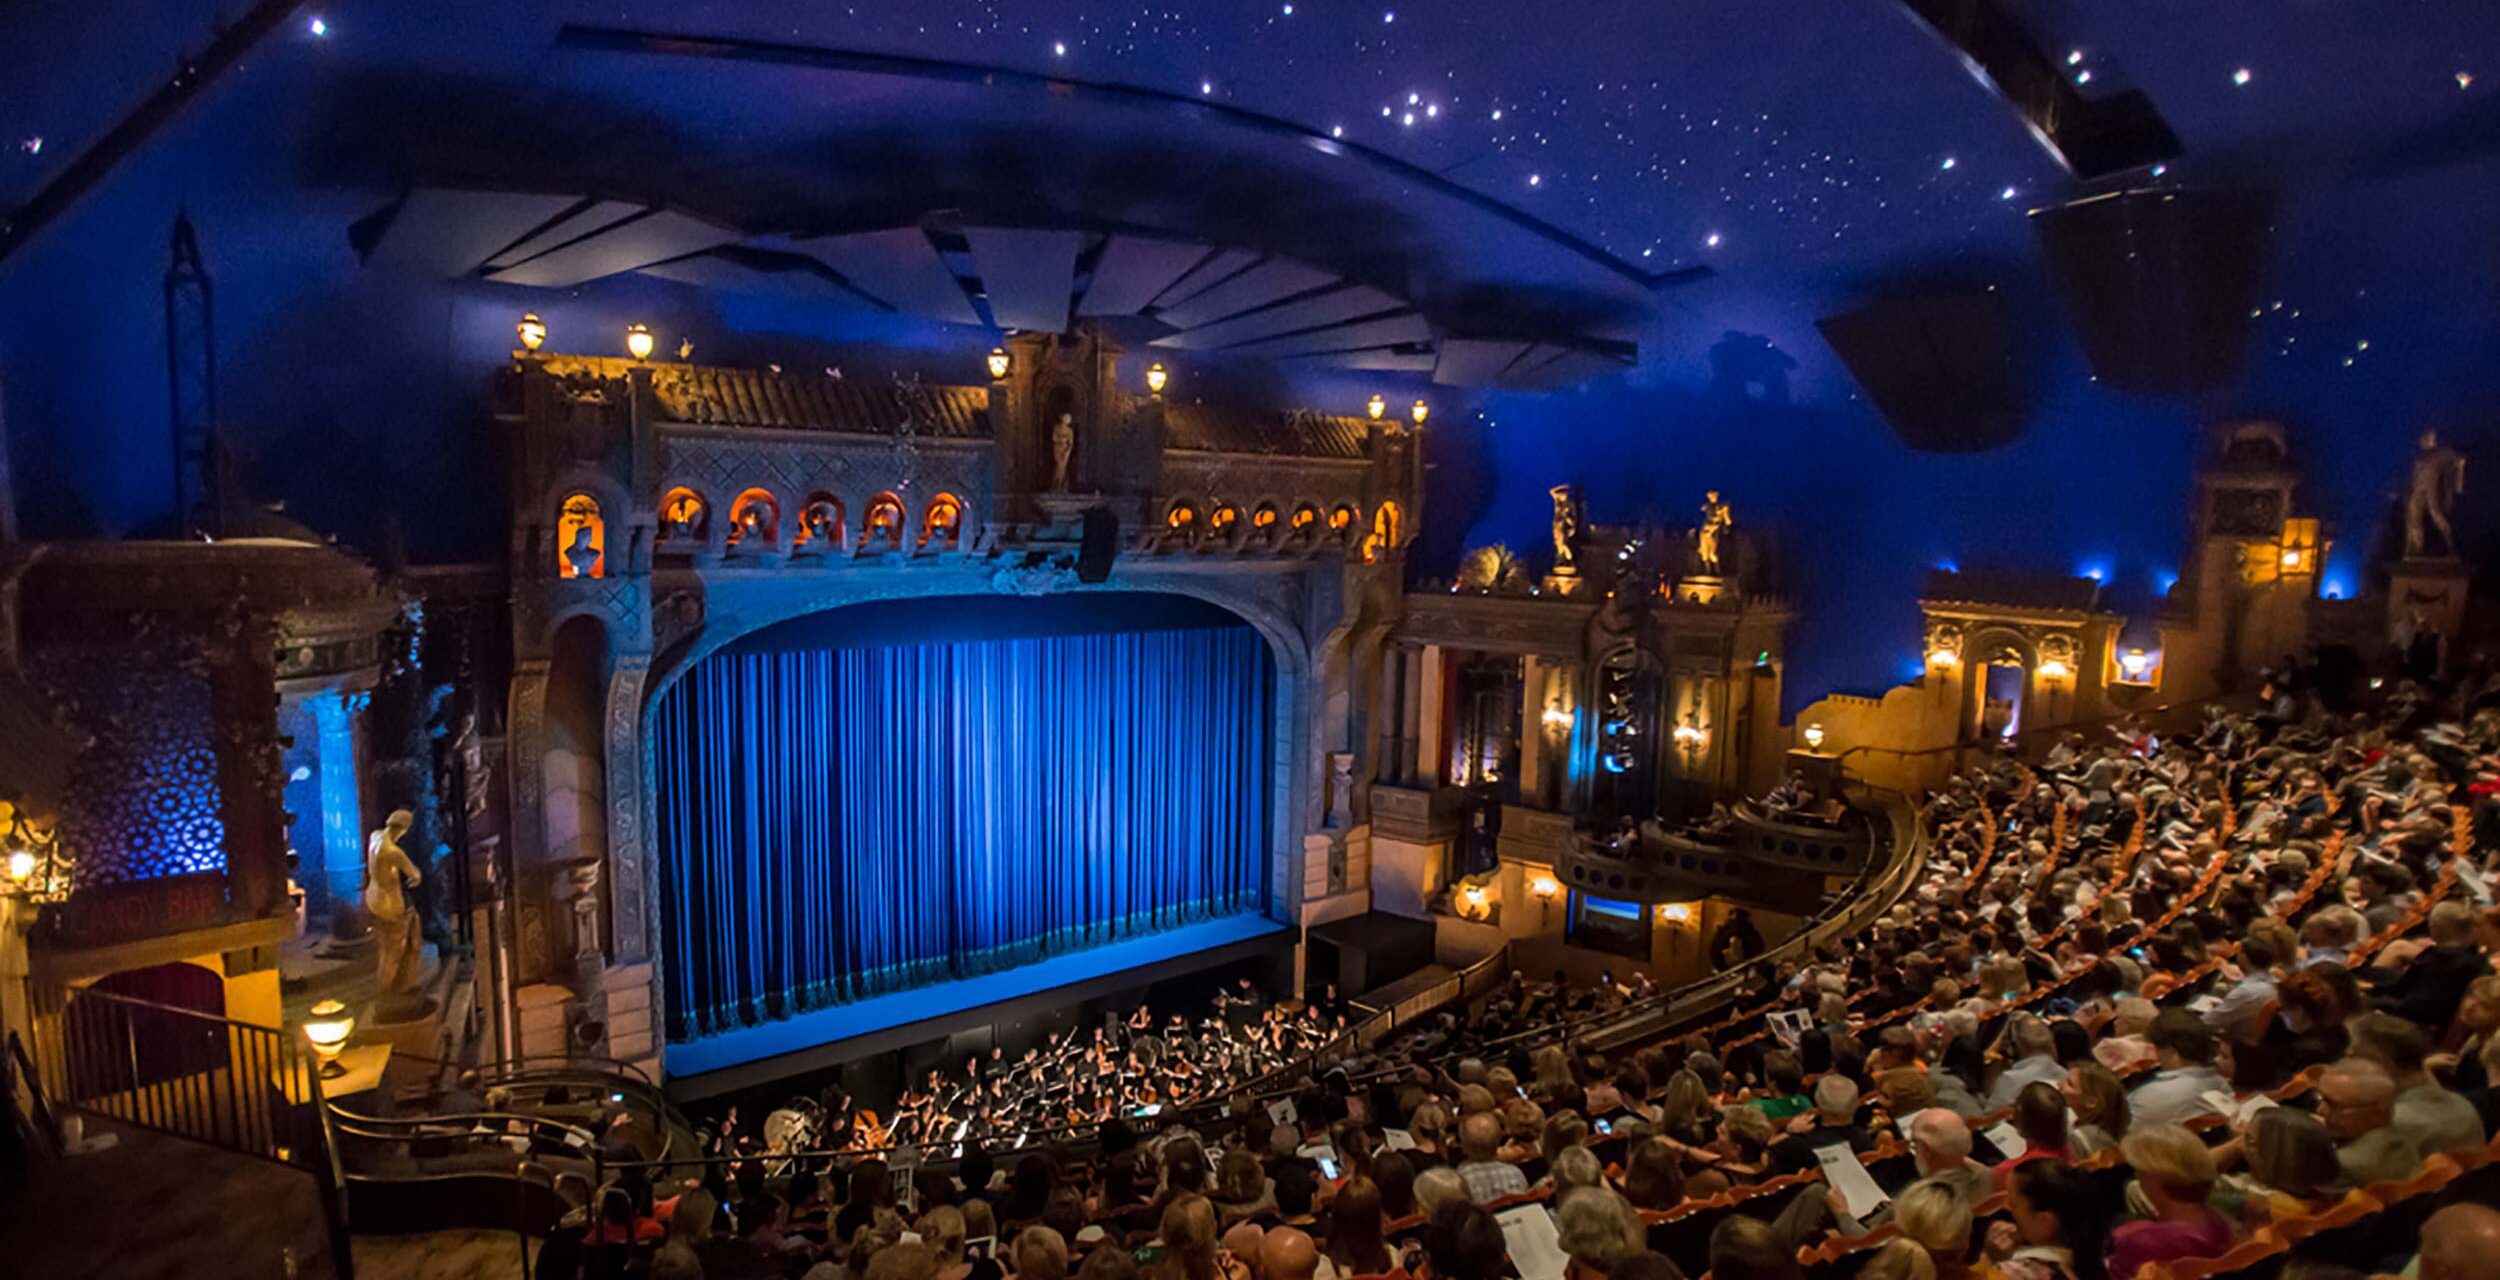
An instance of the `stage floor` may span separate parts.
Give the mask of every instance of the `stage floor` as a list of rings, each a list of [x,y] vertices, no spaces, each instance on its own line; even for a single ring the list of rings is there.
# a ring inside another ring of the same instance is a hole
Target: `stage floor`
[[[700,1097],[836,1058],[818,1050],[916,1024],[937,1023],[969,1011],[1175,961],[1192,961],[1201,953],[1268,940],[1290,928],[1260,914],[1243,914],[1075,952],[985,976],[925,986],[666,1047],[665,1059],[671,1092],[682,1098]],[[1070,992],[1070,1000],[1088,998],[1087,993]],[[943,1034],[944,1027],[931,1027],[924,1034]]]

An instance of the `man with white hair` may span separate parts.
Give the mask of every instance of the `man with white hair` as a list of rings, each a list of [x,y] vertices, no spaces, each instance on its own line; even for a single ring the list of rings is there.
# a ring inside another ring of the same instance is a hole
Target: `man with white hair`
[[[1909,1139],[1918,1178],[1946,1185],[1971,1207],[1994,1190],[1991,1170],[1971,1159],[1972,1137],[1968,1123],[1959,1115],[1943,1108],[1929,1108],[1911,1117]],[[1808,1193],[1797,1196],[1779,1217],[1774,1227],[1791,1248],[1803,1244],[1828,1224],[1844,1236],[1859,1237],[1891,1221],[1892,1206],[1889,1201],[1879,1206],[1853,1205],[1841,1191],[1826,1185],[1820,1194]]]
[[[1863,1154],[1874,1145],[1868,1132],[1855,1121],[1862,1090],[1852,1079],[1834,1072],[1820,1077],[1813,1092],[1813,1111],[1791,1122],[1791,1132],[1772,1145],[1770,1152],[1778,1170],[1784,1174],[1818,1168],[1817,1149],[1842,1142]]]
[[[1601,1187],[1585,1187],[1563,1195],[1556,1209],[1558,1244],[1570,1261],[1565,1272],[1566,1280],[1602,1280],[1618,1263],[1647,1252],[1646,1227],[1628,1200],[1615,1191]]]

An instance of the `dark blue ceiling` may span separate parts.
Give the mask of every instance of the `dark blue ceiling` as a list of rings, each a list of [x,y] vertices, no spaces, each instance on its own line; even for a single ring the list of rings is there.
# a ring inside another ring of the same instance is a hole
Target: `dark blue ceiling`
[[[652,282],[604,282],[558,295],[493,285],[376,281],[360,273],[344,229],[411,180],[557,166],[668,187],[647,195],[785,217],[871,204],[896,169],[1025,108],[980,88],[754,64],[689,71],[665,59],[560,46],[568,22],[967,62],[1204,99],[1377,149],[1651,271],[1704,264],[1710,279],[1660,292],[1637,322],[1638,368],[1569,392],[1443,401],[1429,551],[1448,558],[1463,541],[1539,545],[1549,484],[1582,482],[1596,519],[1686,519],[1703,486],[1726,489],[1741,523],[1776,537],[1805,608],[1798,684],[1875,686],[1913,655],[1911,597],[1936,560],[2101,569],[2143,586],[2176,569],[2197,424],[2238,414],[2289,422],[2313,506],[2340,538],[2334,577],[2351,590],[2416,428],[2446,427],[2500,486],[2500,162],[2500,7],[2489,0],[2051,0],[2013,8],[2091,95],[2141,89],[2185,145],[2155,185],[2258,185],[2278,195],[2264,303],[2243,377],[2193,400],[2124,396],[2092,382],[2050,291],[2025,211],[2079,191],[1991,87],[1892,0],[1200,3],[493,3],[486,0],[348,0],[306,8],[0,271],[0,349],[20,491],[38,532],[125,531],[161,513],[164,401],[159,272],[173,210],[190,207],[216,274],[227,418],[249,437],[265,487],[312,523],[428,556],[491,553],[498,521],[477,388],[526,304],[567,334],[612,334],[631,318],[695,342],[699,359],[795,359],[875,343],[889,363],[944,372],[968,356],[963,337]],[[2032,349],[2034,420],[2016,443],[1972,456],[1911,453],[1868,408],[1812,327],[1883,281],[1941,272],[1998,285]],[[22,202],[208,39],[234,5],[99,0],[0,8],[0,208]],[[1349,164],[1322,217],[1308,211],[1334,170],[1293,189],[1300,233],[1389,255],[1520,258],[1523,278],[1556,277],[1398,181]],[[1234,124],[1173,111],[1070,139],[1074,168],[1024,156],[1037,169],[1149,196],[1161,157],[1217,146]],[[1792,361],[1785,402],[1713,388],[1711,350],[1729,333],[1761,337]],[[1263,393],[1351,403],[1373,384],[1402,397],[1417,383],[1230,372]],[[1255,183],[1229,216],[1257,222]]]

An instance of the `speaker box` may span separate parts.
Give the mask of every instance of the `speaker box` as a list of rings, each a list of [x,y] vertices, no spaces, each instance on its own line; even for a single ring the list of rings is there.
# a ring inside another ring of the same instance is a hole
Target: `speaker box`
[[[1109,508],[1097,506],[1082,513],[1082,538],[1077,564],[1077,573],[1080,583],[1098,584],[1108,580],[1118,550],[1118,520]]]
[[[2147,394],[2183,394],[2230,386],[2242,371],[2270,243],[2271,202],[2262,192],[2145,190],[2116,193],[2034,213],[2033,223],[2053,278],[2095,375],[2116,389]]]
[[[2019,437],[2030,413],[2007,337],[2008,321],[1997,294],[1972,290],[1892,295],[1817,322],[1819,332],[1905,445],[1924,452],[1963,453],[1993,449]]]

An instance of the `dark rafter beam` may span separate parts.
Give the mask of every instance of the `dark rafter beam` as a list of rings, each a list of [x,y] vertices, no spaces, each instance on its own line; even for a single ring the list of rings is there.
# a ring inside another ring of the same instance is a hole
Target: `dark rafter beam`
[[[173,76],[20,207],[0,213],[0,262],[7,258],[103,180],[213,82],[240,62],[263,38],[286,22],[303,0],[262,0],[232,25],[221,29],[197,57],[183,59]]]

